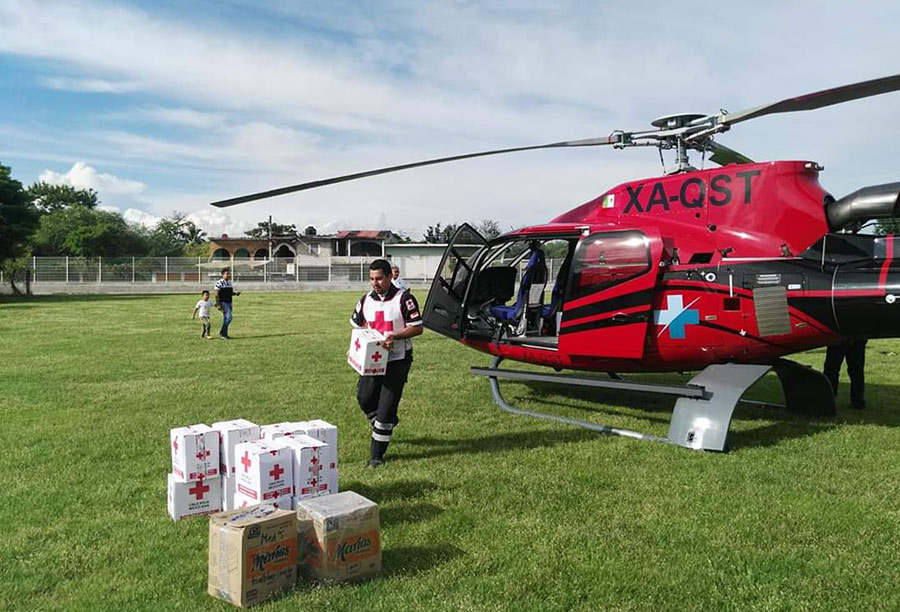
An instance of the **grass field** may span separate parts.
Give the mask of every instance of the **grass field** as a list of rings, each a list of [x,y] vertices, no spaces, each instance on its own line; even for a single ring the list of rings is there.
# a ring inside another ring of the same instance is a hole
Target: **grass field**
[[[837,419],[812,423],[772,409],[741,405],[732,426],[729,454],[700,453],[666,445],[616,438],[502,413],[492,403],[487,382],[467,373],[469,365],[486,365],[490,359],[430,332],[416,340],[415,359],[388,464],[375,472],[366,469],[368,426],[354,402],[355,376],[345,362],[349,315],[357,295],[330,293],[270,293],[237,297],[232,342],[199,340],[199,323],[188,321],[196,296],[47,297],[0,301],[0,609],[223,610],[231,607],[206,595],[207,524],[203,518],[173,523],[166,514],[166,474],[169,470],[168,430],[179,425],[243,417],[262,423],[321,417],[340,427],[340,485],[376,500],[382,508],[384,572],[380,578],[355,586],[320,588],[303,583],[293,592],[259,610],[540,609],[900,609],[900,341],[875,341],[869,345],[869,411],[841,410]],[[672,400],[507,385],[507,399],[516,405],[665,436]],[[781,401],[776,380],[767,378],[749,393],[753,398]],[[824,351],[799,356],[800,361],[820,365]],[[846,407],[846,384],[839,401]]]

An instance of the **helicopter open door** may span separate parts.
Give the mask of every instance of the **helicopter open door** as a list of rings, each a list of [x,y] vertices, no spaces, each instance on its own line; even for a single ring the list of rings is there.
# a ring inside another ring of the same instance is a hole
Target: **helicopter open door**
[[[643,231],[631,230],[594,233],[582,238],[575,250],[560,327],[559,350],[566,353],[601,358],[641,358],[646,344],[647,331],[652,315],[651,303],[658,274],[662,251],[662,242],[657,231],[648,228]]]
[[[465,310],[463,302],[468,287],[474,277],[474,267],[487,242],[474,228],[464,223],[459,228],[449,242],[437,271],[427,298],[423,318],[423,326],[456,340],[461,339],[465,322]]]

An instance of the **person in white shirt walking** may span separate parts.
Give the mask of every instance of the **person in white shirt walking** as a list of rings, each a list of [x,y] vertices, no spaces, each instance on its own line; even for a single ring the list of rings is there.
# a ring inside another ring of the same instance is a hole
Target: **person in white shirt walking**
[[[408,290],[410,288],[409,284],[404,281],[400,276],[400,271],[398,266],[395,264],[391,266],[392,284],[398,289],[402,291]]]
[[[193,311],[191,319],[193,320],[199,315],[202,325],[201,339],[202,338],[212,339],[210,331],[211,326],[210,321],[210,313],[211,309],[210,294],[209,290],[204,290],[201,295],[201,299],[197,302]]]

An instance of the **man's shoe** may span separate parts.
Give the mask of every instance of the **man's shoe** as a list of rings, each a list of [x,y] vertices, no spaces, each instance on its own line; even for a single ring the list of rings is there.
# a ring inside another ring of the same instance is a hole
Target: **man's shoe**
[[[230,337],[220,334],[218,335],[219,339],[221,339],[228,340],[229,338]]]
[[[853,402],[855,403],[851,403],[851,408],[855,410],[863,410],[867,407],[865,402]]]
[[[367,464],[367,468],[374,469],[378,468],[380,466],[384,463],[384,461],[380,459],[370,459]]]

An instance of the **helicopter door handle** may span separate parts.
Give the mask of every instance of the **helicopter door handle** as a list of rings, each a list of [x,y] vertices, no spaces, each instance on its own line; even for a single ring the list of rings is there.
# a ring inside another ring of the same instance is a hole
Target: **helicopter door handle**
[[[626,314],[622,313],[618,313],[612,317],[611,318],[612,322],[619,324],[622,324],[628,321],[628,317]]]

